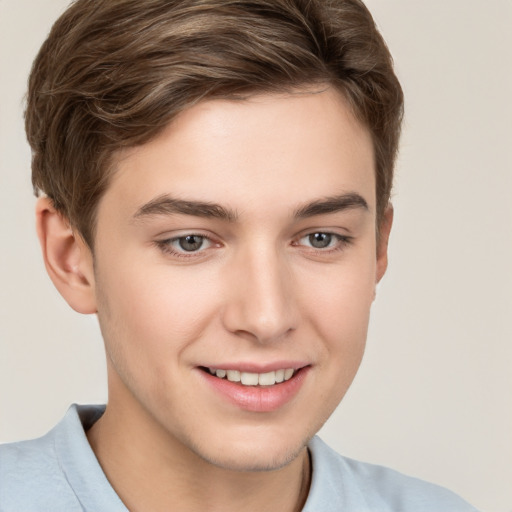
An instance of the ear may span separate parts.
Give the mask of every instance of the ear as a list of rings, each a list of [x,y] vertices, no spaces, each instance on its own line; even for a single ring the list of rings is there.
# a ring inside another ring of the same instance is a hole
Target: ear
[[[376,278],[377,283],[381,280],[385,273],[388,265],[388,248],[390,233],[393,221],[393,208],[391,204],[389,204],[385,211],[379,227],[379,236],[377,242],[377,255]]]
[[[73,232],[68,221],[55,209],[51,200],[46,197],[38,199],[36,206],[36,227],[42,250],[45,266],[50,278],[59,292],[72,308],[79,313],[89,314],[97,312],[94,282],[93,258],[90,249],[81,237]]]

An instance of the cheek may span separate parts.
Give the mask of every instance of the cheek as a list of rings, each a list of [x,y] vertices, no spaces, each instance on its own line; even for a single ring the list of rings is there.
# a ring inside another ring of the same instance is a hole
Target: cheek
[[[200,338],[207,324],[213,316],[215,291],[207,286],[199,287],[201,280],[182,279],[165,269],[152,273],[134,266],[132,260],[131,273],[124,272],[120,265],[115,271],[104,273],[106,279],[97,278],[98,304],[98,315],[107,352],[113,372],[110,376],[114,389],[128,388],[145,403],[166,402],[169,389],[174,389],[173,382],[186,369],[183,364],[186,349]]]
[[[354,264],[341,266],[327,269],[323,275],[316,274],[310,278],[308,298],[313,317],[316,321],[317,327],[324,332],[324,338],[347,343],[356,342],[361,338],[365,340],[370,310],[373,301],[375,288],[375,261],[367,257],[366,263],[363,259],[354,259]]]
[[[99,302],[99,316],[106,332],[104,333],[107,344],[114,345],[123,344],[123,353],[130,349],[133,357],[158,360],[165,355],[176,355],[191,342],[197,339],[215,314],[219,295],[215,279],[207,272],[202,272],[184,267],[176,268],[164,265],[136,264],[133,257],[125,266],[118,261],[115,268],[110,264],[108,273],[98,269],[97,283]]]
[[[326,275],[320,277],[316,274],[316,286],[312,287],[308,301],[310,305],[309,314],[318,339],[322,340],[322,354],[321,363],[325,386],[322,399],[329,410],[336,407],[350,385],[360,365],[364,352],[371,306],[373,301],[375,285],[375,261],[371,257],[354,258],[353,263],[325,270]]]

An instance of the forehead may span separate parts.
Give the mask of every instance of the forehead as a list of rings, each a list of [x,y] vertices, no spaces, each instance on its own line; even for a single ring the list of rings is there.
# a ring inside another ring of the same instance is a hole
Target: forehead
[[[156,138],[147,144],[127,150],[118,156],[112,181],[100,204],[100,213],[104,203],[115,202],[124,215],[131,215],[145,203],[166,193],[174,197],[224,204],[237,211],[256,209],[270,211],[282,208],[291,208],[316,198],[338,194],[356,192],[363,195],[371,210],[375,209],[374,153],[370,133],[354,117],[341,94],[330,87],[322,91],[300,92],[278,95],[259,95],[243,100],[216,100],[206,101],[183,112]]]

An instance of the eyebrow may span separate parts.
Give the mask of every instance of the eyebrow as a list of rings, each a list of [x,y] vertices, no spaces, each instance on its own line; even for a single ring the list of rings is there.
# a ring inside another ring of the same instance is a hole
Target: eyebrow
[[[236,211],[224,207],[215,203],[191,200],[184,200],[171,197],[165,194],[156,198],[141,206],[133,216],[136,220],[152,216],[181,214],[205,218],[212,218],[235,223],[239,216]],[[308,203],[295,210],[293,217],[298,219],[302,219],[320,215],[330,214],[359,208],[364,210],[369,211],[368,205],[365,199],[360,195],[356,193],[347,193],[328,197]]]
[[[233,222],[237,221],[238,213],[217,204],[207,202],[176,199],[164,194],[152,200],[140,207],[134,215],[135,220],[140,218],[162,215],[166,215],[181,214],[206,218],[213,218]]]
[[[355,209],[361,209],[369,211],[368,203],[362,196],[356,193],[348,193],[339,195],[327,197],[323,199],[309,203],[297,209],[294,214],[294,217],[301,219],[319,215],[330,214]]]

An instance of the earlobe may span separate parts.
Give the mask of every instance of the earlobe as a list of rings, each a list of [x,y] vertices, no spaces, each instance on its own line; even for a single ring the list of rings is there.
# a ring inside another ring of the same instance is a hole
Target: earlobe
[[[68,221],[56,210],[48,197],[39,198],[36,205],[36,226],[46,269],[52,281],[61,295],[75,311],[85,314],[91,314],[97,312],[96,303],[94,281],[93,261],[90,249],[80,236],[75,234],[71,228]]]
[[[379,227],[379,234],[377,246],[377,256],[376,279],[377,284],[381,280],[385,273],[388,265],[388,250],[389,240],[393,219],[393,208],[391,204],[389,204],[385,211]]]

